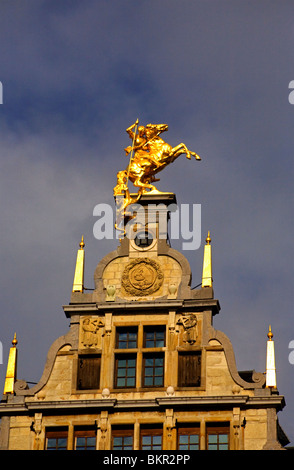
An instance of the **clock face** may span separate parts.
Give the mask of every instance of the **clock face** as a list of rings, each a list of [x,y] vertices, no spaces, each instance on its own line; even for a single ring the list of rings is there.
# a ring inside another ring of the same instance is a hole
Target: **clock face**
[[[143,231],[145,232],[140,232],[136,237],[134,241],[135,241],[136,246],[143,248],[147,247],[151,245],[153,241],[153,237],[151,233],[149,232]]]

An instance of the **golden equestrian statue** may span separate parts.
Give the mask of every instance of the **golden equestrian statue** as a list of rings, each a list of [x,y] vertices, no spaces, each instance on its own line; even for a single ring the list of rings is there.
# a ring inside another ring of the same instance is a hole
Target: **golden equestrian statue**
[[[197,160],[201,160],[200,156],[189,150],[183,142],[175,147],[173,147],[164,141],[159,135],[168,130],[168,124],[148,124],[145,126],[138,126],[139,123],[138,118],[135,123],[129,127],[126,131],[132,140],[132,145],[125,148],[126,156],[130,155],[129,164],[126,170],[117,172],[117,184],[114,188],[114,195],[118,205],[118,219],[115,227],[120,230],[119,226],[124,217],[127,205],[138,201],[141,195],[149,191],[158,191],[152,183],[160,180],[155,178],[155,175],[181,155],[184,153],[189,160],[193,155]],[[139,188],[137,195],[133,198],[128,191],[128,181],[131,181],[135,187]]]

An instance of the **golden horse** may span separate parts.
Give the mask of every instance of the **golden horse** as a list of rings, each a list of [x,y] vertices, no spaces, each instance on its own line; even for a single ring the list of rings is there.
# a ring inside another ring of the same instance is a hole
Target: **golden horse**
[[[128,167],[124,170],[117,173],[117,184],[114,189],[114,194],[115,198],[118,203],[118,222],[116,226],[117,229],[123,219],[127,206],[138,201],[141,195],[149,191],[157,191],[157,189],[152,183],[159,180],[154,176],[181,155],[184,153],[189,160],[193,155],[196,160],[201,160],[200,156],[189,150],[185,144],[181,143],[174,147],[165,142],[159,135],[168,130],[168,124],[149,124],[137,127],[138,121],[126,130],[132,140],[132,146],[129,146],[125,149],[126,155],[131,154]],[[128,191],[128,181],[131,181],[135,187],[139,188],[137,195],[133,198]]]

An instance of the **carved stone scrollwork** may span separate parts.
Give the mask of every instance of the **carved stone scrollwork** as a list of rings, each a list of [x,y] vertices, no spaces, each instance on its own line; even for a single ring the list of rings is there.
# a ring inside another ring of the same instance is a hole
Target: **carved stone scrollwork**
[[[14,391],[16,395],[20,392],[29,389],[29,387],[26,381],[24,380],[17,380],[14,385]]]
[[[122,277],[122,285],[127,293],[134,296],[150,295],[157,291],[162,285],[164,276],[159,264],[154,260],[146,258],[137,258],[130,262],[125,268]]]
[[[265,377],[263,373],[259,372],[256,372],[254,369],[252,376],[252,381],[257,384],[264,385],[265,381]]]

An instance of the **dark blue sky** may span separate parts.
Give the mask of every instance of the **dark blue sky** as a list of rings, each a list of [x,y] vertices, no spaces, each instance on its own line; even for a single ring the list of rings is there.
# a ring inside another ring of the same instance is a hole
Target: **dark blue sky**
[[[293,401],[294,367],[288,360],[290,341],[294,339],[294,326],[292,309],[294,233],[293,212],[293,190],[294,106],[289,103],[289,81],[294,80],[293,53],[294,30],[292,1],[230,1],[142,0],[82,1],[2,0],[0,6],[0,80],[3,85],[3,103],[0,107],[1,327],[0,339],[4,349],[4,364],[0,366],[0,384],[2,388],[9,346],[16,330],[19,341],[19,378],[37,382],[41,376],[49,346],[69,327],[61,306],[70,300],[76,253],[82,233],[86,243],[86,285],[93,288],[93,274],[98,261],[116,246],[116,241],[97,241],[93,235],[93,209],[97,203],[113,203],[112,191],[117,172],[127,166],[123,148],[130,143],[125,129],[139,117],[141,124],[166,122],[170,128],[164,139],[173,145],[183,142],[203,157],[201,162],[189,161],[183,156],[160,174],[159,190],[176,192],[178,203],[202,204],[202,241],[211,230],[213,252],[214,288],[222,308],[214,326],[226,333],[233,343],[238,369],[264,371],[268,325],[272,325],[276,347],[278,388],[285,395],[287,406],[278,417],[288,437],[294,442],[294,405]],[[200,250],[185,253],[191,265],[194,286],[201,281],[203,242]]]

